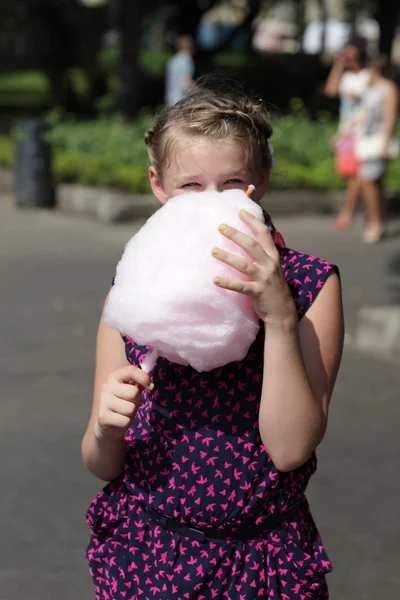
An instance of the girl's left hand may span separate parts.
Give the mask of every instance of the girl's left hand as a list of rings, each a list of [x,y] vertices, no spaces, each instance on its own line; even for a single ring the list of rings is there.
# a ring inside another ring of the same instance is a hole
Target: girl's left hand
[[[250,298],[257,314],[265,324],[284,324],[288,322],[297,321],[295,306],[280,263],[280,256],[268,227],[258,219],[248,212],[240,211],[240,218],[251,228],[255,235],[255,240],[234,228],[224,224],[219,227],[220,233],[237,244],[252,258],[254,262],[229,253],[218,248],[213,248],[212,253],[215,258],[248,276],[248,281],[239,280],[216,277],[213,282],[220,287],[246,295]]]

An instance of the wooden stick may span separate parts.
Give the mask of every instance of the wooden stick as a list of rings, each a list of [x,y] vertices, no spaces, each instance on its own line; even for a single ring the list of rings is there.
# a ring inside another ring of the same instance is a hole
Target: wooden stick
[[[255,186],[253,185],[249,185],[247,189],[246,194],[250,199],[251,197],[251,195],[255,189]]]

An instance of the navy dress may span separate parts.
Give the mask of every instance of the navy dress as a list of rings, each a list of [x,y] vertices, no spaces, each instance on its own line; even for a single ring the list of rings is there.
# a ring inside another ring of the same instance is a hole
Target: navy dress
[[[245,360],[204,373],[159,358],[153,373],[155,388],[153,392],[145,391],[142,405],[126,436],[126,462],[121,478],[108,484],[96,497],[88,510],[87,519],[92,532],[87,552],[87,558],[94,584],[96,600],[260,600],[319,600],[328,598],[325,576],[332,568],[313,520],[304,494],[309,480],[317,467],[314,455],[301,467],[289,473],[281,473],[276,469],[261,440],[258,427],[258,414],[262,387],[264,331],[262,327]],[[281,263],[300,318],[304,315],[336,267],[320,259],[280,247]],[[245,541],[228,539],[199,541],[159,526],[148,513],[146,506],[165,516],[192,527],[236,527],[248,522],[261,523],[267,515],[276,515],[292,508],[299,504],[296,520],[284,522],[261,537]],[[125,338],[127,359],[137,367],[148,349]]]

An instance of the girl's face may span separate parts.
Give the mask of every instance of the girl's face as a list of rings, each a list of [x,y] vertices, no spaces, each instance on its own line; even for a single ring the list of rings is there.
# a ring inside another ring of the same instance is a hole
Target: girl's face
[[[252,199],[259,203],[265,193],[269,179],[269,170],[262,179],[250,171],[246,159],[244,150],[241,145],[232,141],[217,143],[201,139],[182,141],[177,148],[172,159],[160,178],[154,168],[150,167],[149,173],[153,192],[157,199],[163,204],[170,198],[180,194],[191,192],[210,191],[217,191],[221,192],[228,189],[241,189],[246,191],[249,185],[254,184],[256,188],[252,195]]]

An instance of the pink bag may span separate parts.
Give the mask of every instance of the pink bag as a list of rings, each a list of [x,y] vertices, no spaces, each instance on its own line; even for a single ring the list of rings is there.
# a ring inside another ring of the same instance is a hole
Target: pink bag
[[[340,137],[340,138],[336,145],[336,154],[335,165],[337,174],[341,177],[348,178],[356,176],[360,167],[360,161],[357,159],[355,151],[355,139],[353,135],[345,135]]]

